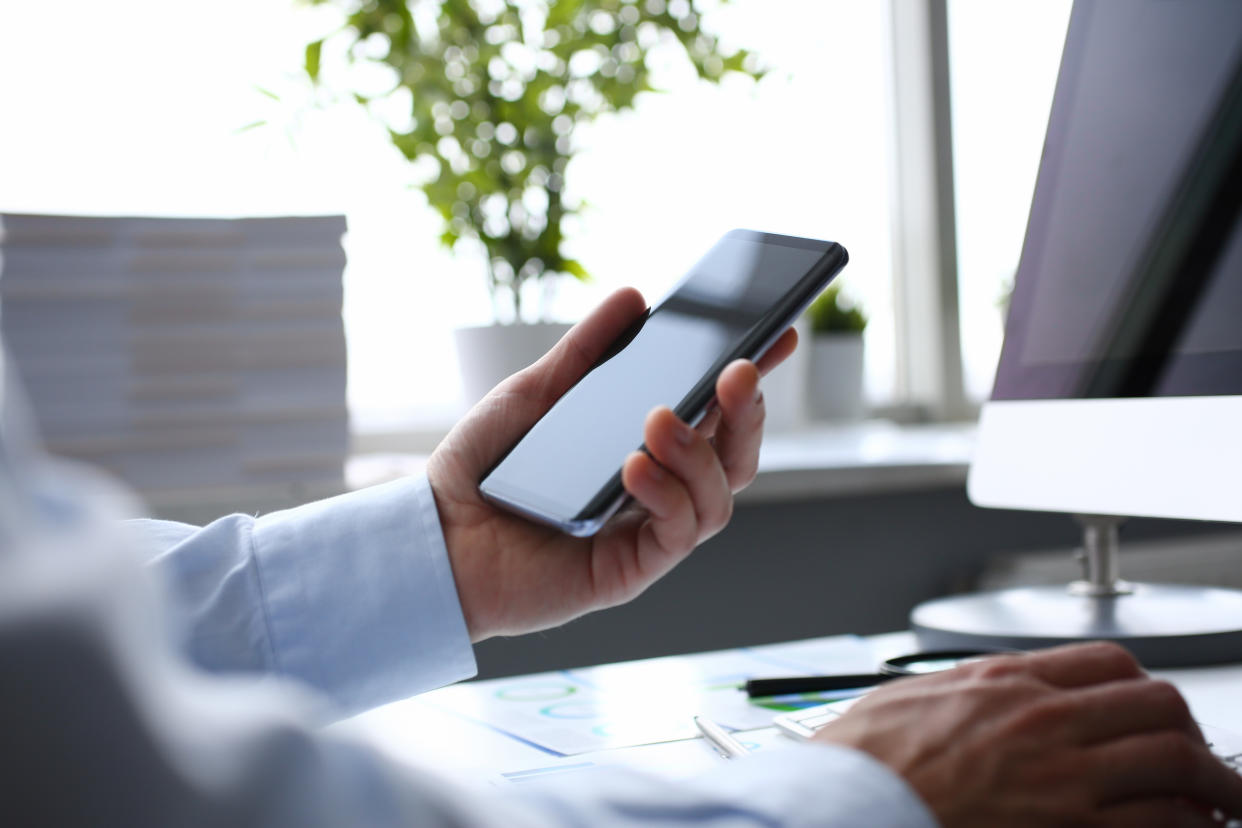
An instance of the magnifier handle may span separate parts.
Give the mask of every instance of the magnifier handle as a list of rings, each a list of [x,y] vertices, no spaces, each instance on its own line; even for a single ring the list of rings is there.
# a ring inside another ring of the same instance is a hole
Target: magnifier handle
[[[750,698],[851,689],[870,687],[899,676],[874,674],[848,674],[756,679],[747,680],[743,688]]]

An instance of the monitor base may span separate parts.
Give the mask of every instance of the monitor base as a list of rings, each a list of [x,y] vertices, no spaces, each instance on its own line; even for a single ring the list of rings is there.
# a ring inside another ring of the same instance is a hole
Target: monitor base
[[[1180,667],[1242,661],[1242,591],[1207,587],[1137,584],[1126,584],[1127,591],[1101,595],[1090,594],[1079,587],[1027,587],[949,597],[926,602],[913,609],[910,622],[922,650],[1007,648],[1024,650],[1082,641],[1111,640],[1126,647],[1147,668]]]

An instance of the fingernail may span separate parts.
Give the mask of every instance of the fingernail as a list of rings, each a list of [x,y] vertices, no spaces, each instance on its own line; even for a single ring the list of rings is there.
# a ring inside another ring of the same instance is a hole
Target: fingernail
[[[694,433],[693,429],[683,422],[678,419],[674,434],[675,438],[678,444],[685,446],[690,445],[694,437]]]

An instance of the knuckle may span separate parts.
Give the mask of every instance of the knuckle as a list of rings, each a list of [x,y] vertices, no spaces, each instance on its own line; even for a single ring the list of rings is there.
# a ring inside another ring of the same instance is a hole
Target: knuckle
[[[1037,733],[1045,731],[1050,727],[1052,719],[1050,712],[1042,706],[1030,706],[1020,710],[1011,717],[1006,728],[1010,735],[1020,734]]]
[[[766,400],[761,390],[752,406],[751,418],[754,429],[761,432],[766,422]]]
[[[1181,716],[1189,717],[1189,708],[1184,698],[1178,689],[1172,684],[1163,680],[1151,680],[1144,683],[1144,691],[1160,709]]]
[[[1011,729],[1018,733],[1047,733],[1063,724],[1072,714],[1073,700],[1066,695],[1060,694],[1046,698],[1024,703],[1011,719]],[[1025,696],[1025,685],[1023,685],[1023,695]]]
[[[1016,716],[1024,717],[1036,715],[1044,715],[1032,701],[1039,698],[1040,691],[1028,678],[1015,674],[999,676],[970,676],[959,686],[958,695],[975,708],[994,710],[1009,710]]]
[[[1195,776],[1200,752],[1185,734],[1174,731],[1167,731],[1152,736],[1152,749],[1166,772],[1177,782],[1183,782]]]
[[[730,485],[734,491],[738,491],[747,486],[753,481],[757,473],[757,456],[741,465],[734,465],[727,468],[726,471]]]
[[[1133,655],[1126,649],[1117,643],[1102,641],[1083,645],[1084,648],[1090,648],[1093,657],[1117,673],[1136,675],[1142,672],[1140,665]]]
[[[669,539],[665,547],[671,551],[679,554],[691,549],[696,545],[700,530],[699,522],[692,515],[688,520],[678,521],[669,534]]]
[[[998,680],[1012,678],[1025,672],[1024,656],[1001,655],[987,658],[966,666],[976,677],[987,680]]]
[[[699,540],[704,540],[716,534],[727,525],[731,518],[733,506],[732,498],[726,498],[721,502],[712,508],[709,514],[700,519],[699,524],[700,531]]]

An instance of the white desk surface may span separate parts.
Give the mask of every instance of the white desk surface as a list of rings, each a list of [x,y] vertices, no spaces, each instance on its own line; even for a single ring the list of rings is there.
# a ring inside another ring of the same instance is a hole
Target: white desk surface
[[[539,687],[572,674],[610,700],[607,714],[621,713],[647,717],[652,709],[649,699],[645,701],[633,695],[636,680],[649,687],[653,676],[685,677],[688,663],[703,664],[701,655],[629,662],[596,668],[460,684],[382,707],[333,726],[336,731],[362,735],[398,761],[436,772],[469,786],[506,784],[503,773],[558,773],[609,764],[636,765],[673,776],[699,772],[722,760],[693,732],[686,714],[685,732],[656,745],[568,752],[563,756],[505,732],[495,718],[502,687]],[[1173,682],[1186,696],[1196,720],[1242,736],[1242,664],[1211,667],[1160,671],[1156,674]],[[875,664],[885,658],[914,650],[914,638],[907,632],[856,639],[858,654],[844,648],[844,664],[822,664],[822,670],[860,671],[858,652]],[[712,717],[766,720],[771,713],[750,707],[740,690],[717,695]],[[742,740],[761,750],[781,749],[793,744],[771,728],[746,731]],[[804,641],[790,646],[798,648],[833,646],[847,637]],[[706,655],[708,659],[725,657],[741,650]],[[794,672],[777,669],[768,676]],[[583,710],[584,716],[605,714]],[[765,648],[746,648],[753,653]],[[566,730],[564,738],[575,738]]]

